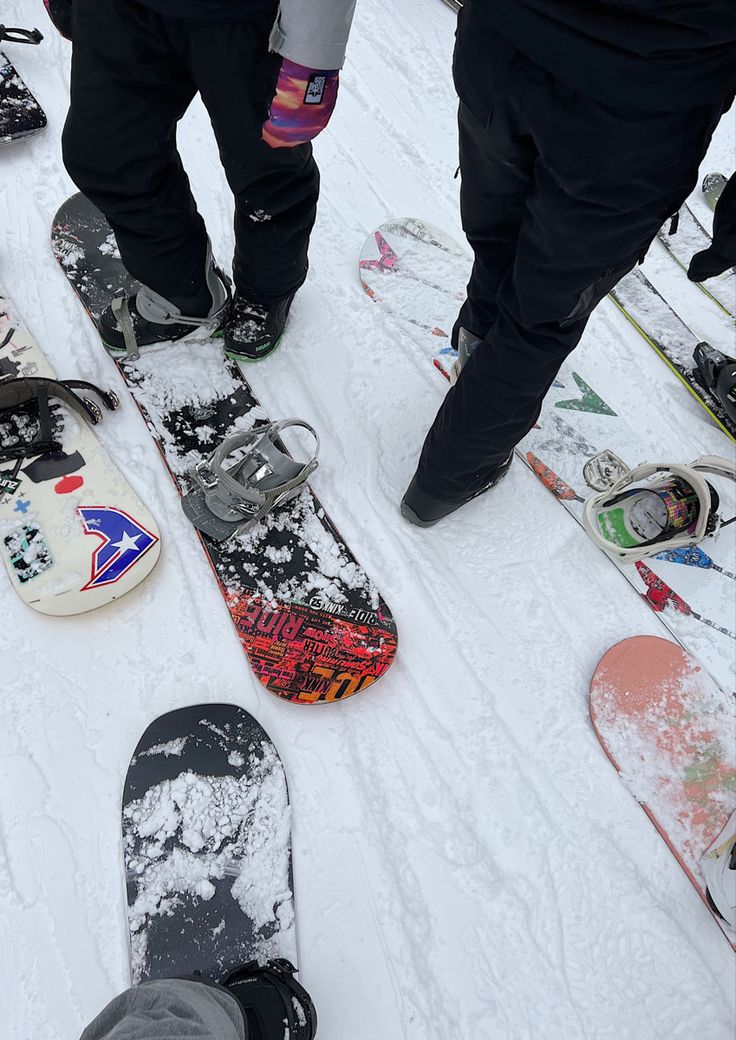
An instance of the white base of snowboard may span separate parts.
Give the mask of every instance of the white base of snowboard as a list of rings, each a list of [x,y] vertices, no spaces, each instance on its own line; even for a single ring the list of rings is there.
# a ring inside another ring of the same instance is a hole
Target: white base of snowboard
[[[58,616],[81,614],[107,604],[136,587],[154,568],[160,553],[160,534],[153,517],[114,465],[85,421],[64,407],[59,413],[64,459],[45,458],[25,459],[15,481],[9,479],[15,465],[11,461],[0,464],[0,553],[14,589],[30,607],[42,614]],[[9,299],[0,290],[0,375],[57,378],[52,368],[22,322]]]

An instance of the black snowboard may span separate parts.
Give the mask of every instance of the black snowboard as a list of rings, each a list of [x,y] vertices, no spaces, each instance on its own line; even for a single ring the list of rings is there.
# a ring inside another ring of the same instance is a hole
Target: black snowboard
[[[389,608],[310,488],[306,486],[299,496],[267,516],[254,529],[221,543],[200,535],[242,645],[259,680],[276,696],[305,705],[343,700],[370,687],[391,666],[397,647],[396,626]],[[209,454],[227,435],[268,421],[238,365],[225,359],[220,341],[187,338],[181,342],[143,348],[138,362],[119,357],[118,366],[182,495],[190,489],[186,470]],[[132,293],[138,286],[122,265],[113,233],[102,214],[80,193],[65,202],[56,215],[51,237],[55,254],[72,286],[95,323],[119,286]]]
[[[28,89],[10,61],[4,53],[0,50],[0,146],[41,132],[47,125],[46,115],[35,98]]]
[[[291,858],[291,814],[284,771],[276,749],[262,727],[243,709],[227,704],[206,704],[183,708],[161,716],[147,728],[136,749],[127,774],[123,797],[122,822],[133,984],[198,972],[217,981],[242,962],[284,957],[297,965]]]

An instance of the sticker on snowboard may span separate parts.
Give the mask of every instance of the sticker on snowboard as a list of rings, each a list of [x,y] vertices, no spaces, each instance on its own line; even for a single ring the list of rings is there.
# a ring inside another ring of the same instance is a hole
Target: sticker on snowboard
[[[622,640],[605,654],[597,666],[590,687],[590,714],[599,742],[630,791],[643,808],[708,906],[700,864],[701,858],[720,833],[736,806],[736,710],[732,696],[723,692],[697,662],[674,643],[656,637],[643,636]]]
[[[126,777],[122,808],[123,853],[126,879],[132,979],[134,985],[151,980],[191,975],[195,970],[216,981],[244,962],[285,958],[297,967],[297,951],[291,857],[291,815],[286,778],[278,753],[264,729],[243,709],[230,704],[202,704],[173,711],[152,722],[138,743]]]
[[[251,530],[220,543],[198,534],[221,589],[243,648],[259,681],[278,697],[305,704],[340,701],[366,689],[384,674],[395,657],[397,642],[396,624],[380,592],[356,560],[312,490],[307,485],[294,500],[270,513]],[[186,470],[201,460],[229,435],[269,421],[237,365],[226,360],[218,340],[191,339],[143,349],[139,361],[116,361],[181,494],[190,491]],[[95,323],[118,287],[133,292],[137,286],[123,268],[112,232],[101,213],[79,193],[63,204],[54,221],[52,241],[57,260]]]
[[[465,298],[465,280],[463,273],[468,262],[465,253],[446,233],[430,224],[413,218],[404,218],[385,223],[366,239],[359,261],[361,284],[370,298],[378,302],[403,324],[413,326],[412,334],[418,335],[440,359],[447,357],[454,361],[455,352],[450,343],[450,335],[460,307]]]
[[[111,460],[86,422],[54,399],[52,406],[57,438],[63,449],[0,462],[0,552],[14,588],[28,605],[42,614],[61,616],[86,612],[111,602],[138,586],[151,572],[160,554],[160,535],[154,519]],[[0,387],[9,387],[8,379],[23,377],[55,379],[54,371],[20,318],[11,300],[0,290]],[[22,411],[0,412],[0,446],[12,447],[32,435],[37,419]]]

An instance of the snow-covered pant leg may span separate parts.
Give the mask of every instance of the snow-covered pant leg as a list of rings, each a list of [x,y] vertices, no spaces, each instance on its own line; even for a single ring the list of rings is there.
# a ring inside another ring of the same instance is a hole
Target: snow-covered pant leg
[[[490,473],[534,425],[543,399],[561,364],[578,343],[593,309],[644,253],[666,218],[678,208],[696,184],[698,168],[721,110],[711,107],[645,116],[610,109],[572,91],[524,58],[513,67],[506,89],[489,104],[490,119],[476,113],[494,148],[473,150],[477,160],[488,165],[490,185],[497,171],[493,150],[501,146],[509,156],[523,140],[525,169],[530,147],[535,151],[513,262],[498,285],[494,277],[471,281],[472,309],[489,314],[496,307],[497,319],[464,367],[458,383],[449,391],[424,443],[418,469],[419,484],[426,493],[447,501],[461,501],[484,486]],[[476,189],[464,195],[465,224],[484,228],[488,210],[505,206],[508,200],[483,189],[484,171],[473,170],[471,183]],[[484,251],[483,238],[476,238],[476,253]]]
[[[320,180],[311,144],[274,149],[261,140],[261,127],[267,118],[282,58],[268,51],[269,35],[276,13],[270,9],[238,22],[184,22],[190,35],[186,60],[210,116],[227,179],[235,197],[235,251],[233,272],[236,289],[250,301],[268,304],[296,290],[306,279],[308,242],[315,220]]]
[[[70,109],[63,135],[64,161],[76,185],[101,209],[114,229],[123,260],[130,273],[166,298],[193,296],[202,286],[206,249],[206,231],[199,215],[176,146],[176,126],[197,91],[184,62],[174,49],[163,18],[133,0],[75,0],[73,7],[73,48]]]
[[[182,980],[158,980],[127,990],[112,1001],[82,1033],[81,1040],[248,1040],[242,1012],[236,1000],[222,988],[196,981]]]

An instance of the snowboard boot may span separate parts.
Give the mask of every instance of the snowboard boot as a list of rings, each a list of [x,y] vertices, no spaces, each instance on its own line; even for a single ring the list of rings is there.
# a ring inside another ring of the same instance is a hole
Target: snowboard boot
[[[734,812],[721,832],[701,859],[700,864],[706,884],[706,892],[709,904],[716,915],[729,926],[732,938],[736,938],[736,812]]]
[[[126,298],[121,291],[99,317],[99,330],[103,342],[112,353],[125,352],[132,358],[137,357],[141,346],[182,339],[197,329],[204,329],[211,333],[215,332],[226,318],[231,302],[231,297],[228,278],[214,263],[211,246],[208,239],[205,269],[205,283],[200,293],[194,296],[167,299],[146,286],[141,286],[135,295]]]
[[[414,525],[425,528],[431,527],[439,521],[456,511],[469,502],[497,485],[509,470],[513,457],[513,450],[506,460],[489,472],[486,480],[481,488],[460,501],[448,501],[427,494],[421,487],[415,474],[401,502],[401,514]]]
[[[450,381],[451,385],[455,384],[459,378],[462,368],[468,360],[470,355],[482,341],[478,336],[461,326],[458,336],[458,357],[453,364],[450,374]]]
[[[278,959],[261,966],[254,960],[231,971],[221,984],[239,1002],[246,1025],[247,1040],[313,1040],[317,1029],[317,1015],[310,996],[295,978],[296,970],[287,959]]]
[[[292,292],[272,303],[264,305],[250,301],[240,294],[236,293],[230,313],[224,327],[225,354],[233,360],[249,362],[262,360],[271,354],[277,347],[287,321],[291,305],[296,292]]]

